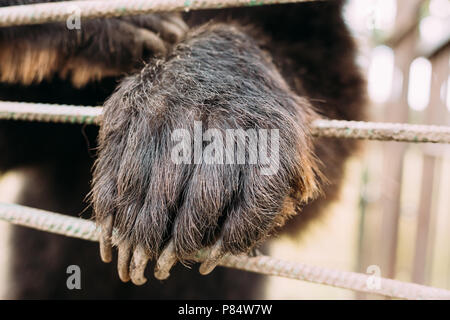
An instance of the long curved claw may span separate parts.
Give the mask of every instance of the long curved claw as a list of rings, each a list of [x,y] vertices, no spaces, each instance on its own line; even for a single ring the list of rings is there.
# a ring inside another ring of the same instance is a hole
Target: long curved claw
[[[112,261],[112,244],[111,240],[113,229],[114,219],[112,215],[107,216],[101,224],[101,225],[100,248],[100,255],[103,262],[108,263]]]
[[[163,26],[162,30],[165,34],[165,38],[167,38],[171,43],[175,43],[181,40],[189,29],[188,25],[184,22],[181,16],[172,14],[167,14],[169,15],[164,15],[165,20],[162,21],[162,26]]]
[[[126,282],[130,281],[130,277],[129,270],[131,255],[131,246],[129,242],[128,241],[124,241],[118,245],[118,271],[119,277],[121,281]]]
[[[199,269],[199,271],[202,275],[206,275],[212,272],[214,269],[220,262],[224,254],[222,250],[222,239],[221,237],[214,245],[211,249],[209,255],[206,260],[202,263]]]
[[[175,22],[169,22],[163,21],[162,23],[164,34],[165,32],[165,38],[171,43],[175,43],[181,40],[183,37],[186,31],[181,28],[176,24],[173,23]]]
[[[137,32],[137,36],[141,39],[143,43],[145,48],[153,52],[157,55],[162,56],[166,54],[167,50],[164,43],[160,38],[158,35],[151,31],[146,29],[140,28]]]
[[[131,280],[134,284],[139,286],[145,284],[147,280],[144,275],[145,270],[150,257],[147,253],[143,246],[139,245],[134,251],[130,266],[130,276]]]
[[[165,15],[166,19],[175,24],[184,32],[186,32],[189,30],[189,26],[185,23],[181,15],[182,14],[176,13],[175,14]]]
[[[176,255],[174,242],[175,241],[171,240],[164,249],[157,261],[154,273],[155,278],[159,280],[163,280],[167,279],[170,275],[170,269],[174,266],[177,261],[177,257]]]

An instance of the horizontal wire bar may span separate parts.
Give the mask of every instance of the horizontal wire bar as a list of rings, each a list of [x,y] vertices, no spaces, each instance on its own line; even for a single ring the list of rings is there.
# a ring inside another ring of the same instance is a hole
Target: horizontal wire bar
[[[450,144],[450,126],[424,125],[418,125],[402,123],[383,123],[355,121],[331,120],[320,119],[312,122],[312,135],[322,137],[347,138],[386,141],[392,141],[416,143],[441,143]]]
[[[101,116],[103,108],[101,107],[76,106],[64,105],[48,104],[34,103],[16,102],[0,101],[0,120],[17,120],[43,122],[66,123],[89,124],[100,124],[101,120]]]
[[[416,125],[411,124],[366,122],[335,120],[320,119],[314,121],[311,125],[311,133],[317,137],[343,138],[406,142],[417,143],[443,143],[450,144],[450,126]],[[102,107],[91,107],[29,103],[0,101],[0,119],[7,120],[15,120],[49,122],[63,123],[96,124],[101,124]]]
[[[63,22],[77,14],[81,18],[88,19],[106,17],[117,17],[129,15],[147,14],[155,12],[186,11],[204,9],[217,9],[233,7],[252,6],[319,1],[324,0],[206,0],[129,0],[110,0],[106,1],[67,1],[24,5],[4,7],[0,8],[0,26],[4,27],[8,26],[29,25],[53,22]]]
[[[342,271],[299,263],[286,261],[266,256],[249,257],[244,255],[236,256],[226,255],[220,264],[222,266],[258,273],[270,276],[276,276],[322,284],[362,292],[378,294],[395,298],[410,299],[450,299],[450,290],[436,288],[384,278],[377,278],[364,274]],[[14,204],[0,202],[0,220],[14,224],[70,237],[93,241],[98,241],[100,233],[94,222],[89,220],[72,217]],[[204,261],[208,254],[207,250],[202,250],[191,260],[199,262]]]

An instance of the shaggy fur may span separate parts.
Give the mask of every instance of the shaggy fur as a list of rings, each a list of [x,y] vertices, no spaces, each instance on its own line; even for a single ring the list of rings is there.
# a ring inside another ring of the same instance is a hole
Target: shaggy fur
[[[186,40],[179,44],[167,59],[146,67],[138,74],[124,80],[114,94],[105,104],[104,121],[99,138],[100,152],[94,173],[93,202],[97,220],[101,221],[109,214],[115,215],[115,225],[123,237],[133,244],[142,243],[156,259],[168,235],[174,238],[178,257],[182,259],[211,244],[220,232],[224,238],[224,250],[236,253],[246,252],[267,236],[274,226],[285,202],[293,198],[300,203],[311,199],[317,192],[316,176],[317,168],[311,152],[311,141],[306,126],[312,115],[310,104],[292,93],[274,66],[263,54],[254,41],[236,27],[218,24],[201,27],[188,35]],[[278,173],[271,175],[262,175],[259,169],[262,164],[233,164],[174,164],[170,156],[175,145],[170,134],[177,129],[186,129],[193,137],[194,121],[201,121],[204,129],[221,129],[225,138],[225,129],[280,129],[280,161]]]
[[[145,53],[129,54],[134,47],[117,33],[108,33],[109,27],[105,20],[91,21],[106,36],[89,43],[95,48],[102,47],[103,39],[113,40],[115,51],[101,50],[101,59],[95,60],[93,53],[77,42],[67,47],[55,60],[91,58],[105,69],[97,82],[88,77],[79,84],[65,77],[49,61],[48,76],[11,76],[0,87],[0,99],[92,105],[105,102],[105,122],[100,131],[98,143],[99,150],[93,175],[91,198],[97,221],[113,214],[121,240],[143,245],[155,259],[166,241],[172,237],[175,241],[178,258],[182,260],[189,254],[214,242],[220,234],[224,237],[224,250],[235,253],[248,252],[293,217],[282,230],[304,230],[307,222],[318,216],[318,208],[334,199],[338,191],[345,160],[355,148],[355,143],[333,139],[312,139],[308,129],[310,121],[317,116],[351,120],[363,120],[364,82],[355,64],[355,48],[340,14],[342,1],[333,1],[192,12],[183,16],[191,29],[187,35],[173,39],[174,48],[165,40],[166,52],[157,59],[147,59],[147,65],[122,81],[114,92],[116,78],[104,78],[114,70],[132,73]],[[196,271],[177,266],[169,279],[161,283],[153,281],[141,288],[119,283],[113,266],[100,264],[95,245],[20,228],[14,235],[13,296],[31,298],[123,297],[162,298],[249,298],[260,292],[261,276],[219,268],[207,277],[199,277]],[[88,155],[87,139],[94,148],[97,131],[95,127],[6,122],[0,123],[0,171],[26,165],[36,172],[19,202],[27,205],[77,215],[83,210],[83,197],[89,192],[90,168],[94,159]],[[260,128],[280,130],[280,167],[276,175],[260,175],[259,165],[175,165],[171,160],[172,130],[184,128],[192,133],[194,120],[203,121],[203,129]],[[83,291],[72,292],[65,288],[65,267],[77,263],[83,271]],[[58,46],[45,42],[41,47],[30,39],[28,29],[12,28],[0,31],[3,37],[10,32],[42,55]],[[40,73],[40,68],[21,69],[17,61],[10,66],[0,63],[0,73]],[[68,36],[67,31],[53,29],[48,32],[55,43],[59,43]],[[87,66],[82,62],[74,65],[73,70],[81,70]],[[34,37],[51,38],[34,29]],[[12,44],[0,41],[1,45],[11,49]],[[44,191],[36,194],[36,185]]]
[[[80,29],[69,30],[64,23],[52,23],[40,25],[0,28],[0,81],[10,83],[21,83],[27,85],[51,80],[55,75],[62,79],[69,79],[75,87],[80,88],[90,82],[100,80],[106,77],[119,76],[141,69],[143,62],[154,56],[162,56],[166,54],[167,46],[181,40],[186,27],[178,15],[158,14],[119,18],[83,20]],[[5,6],[46,2],[53,2],[57,0],[0,0],[0,7]]]

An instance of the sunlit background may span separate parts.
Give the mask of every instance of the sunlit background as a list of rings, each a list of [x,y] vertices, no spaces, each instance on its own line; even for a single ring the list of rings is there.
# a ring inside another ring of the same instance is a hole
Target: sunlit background
[[[337,269],[367,273],[370,266],[376,266],[381,272],[381,276],[450,289],[450,145],[408,144],[393,142],[365,142],[362,152],[348,163],[346,183],[339,201],[329,206],[327,218],[319,222],[300,239],[283,238],[272,245],[271,256]],[[359,65],[366,72],[370,102],[370,120],[375,121],[425,124],[450,125],[449,45],[450,33],[450,0],[351,0],[346,6],[345,17],[360,47]],[[355,293],[347,290],[273,277],[266,289],[266,297],[277,299],[377,299],[382,297]]]
[[[382,276],[450,289],[450,147],[445,145],[407,144],[392,142],[365,142],[363,150],[348,163],[346,183],[339,201],[329,206],[327,217],[313,226],[301,239],[282,237],[271,246],[271,256],[347,271],[366,272],[370,266],[378,266]],[[350,0],[346,6],[345,17],[360,47],[359,64],[367,75],[370,101],[370,119],[374,121],[450,125],[450,79],[449,74],[450,0]],[[265,292],[261,293],[261,298],[285,299],[359,299],[380,297],[359,294],[346,290],[280,278],[270,277]],[[8,259],[7,233],[8,225],[0,221],[0,298],[7,289],[6,283],[7,275],[4,269]],[[22,181],[20,175],[13,172],[5,176],[0,184],[0,201],[12,201]]]

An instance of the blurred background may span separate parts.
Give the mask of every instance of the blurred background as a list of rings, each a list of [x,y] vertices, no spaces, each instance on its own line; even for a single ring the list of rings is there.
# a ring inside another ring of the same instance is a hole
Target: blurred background
[[[318,223],[299,239],[280,238],[271,248],[271,256],[337,269],[367,273],[374,267],[385,277],[450,289],[450,145],[412,144],[393,142],[373,142],[365,141],[361,153],[349,162],[347,168],[347,178],[340,199],[328,208],[327,218]],[[371,121],[450,125],[450,79],[449,74],[450,42],[450,0],[350,0],[346,6],[345,17],[360,47],[359,64],[367,76],[370,102],[369,113]],[[350,291],[273,277],[266,288],[266,298],[283,299],[376,299],[381,297],[355,293]]]
[[[314,225],[300,239],[283,237],[272,243],[270,255],[283,259],[343,270],[366,273],[375,267],[385,277],[450,289],[450,145],[408,144],[393,142],[364,142],[361,152],[347,163],[346,181],[339,201],[329,206],[327,217]],[[360,47],[359,64],[367,75],[370,101],[370,117],[371,121],[450,125],[450,79],[449,74],[450,42],[450,0],[349,0],[345,10],[345,17]],[[346,290],[281,278],[270,277],[267,285],[260,298],[277,299],[379,299],[383,297],[356,293]],[[0,221],[0,300],[7,288],[6,281],[8,276],[4,267],[8,259],[8,225]],[[20,175],[11,171],[0,179],[0,201],[13,201],[22,182]]]

